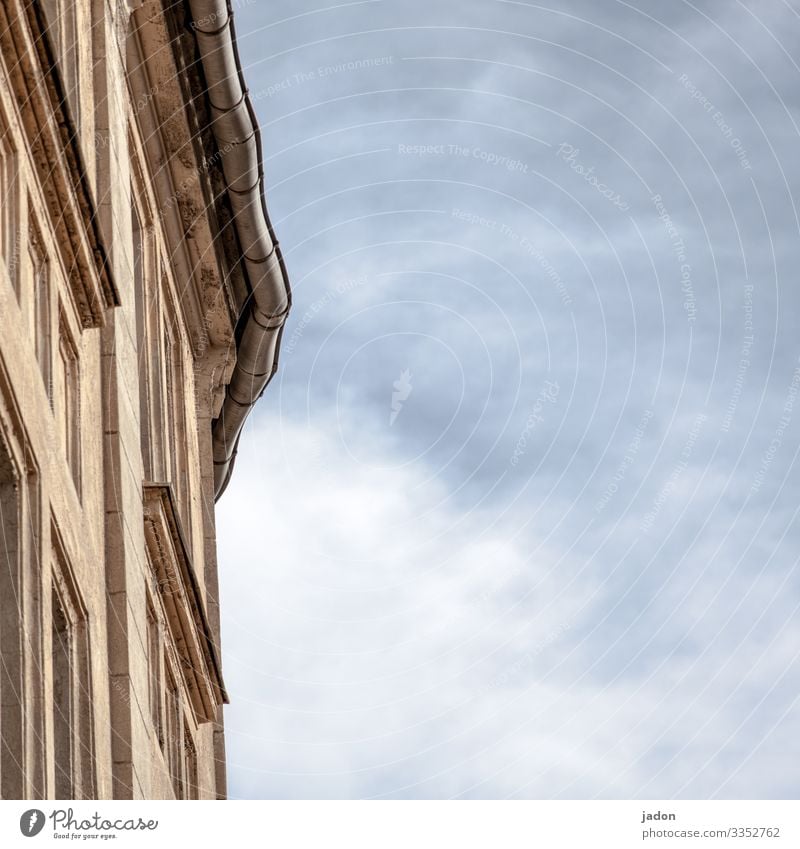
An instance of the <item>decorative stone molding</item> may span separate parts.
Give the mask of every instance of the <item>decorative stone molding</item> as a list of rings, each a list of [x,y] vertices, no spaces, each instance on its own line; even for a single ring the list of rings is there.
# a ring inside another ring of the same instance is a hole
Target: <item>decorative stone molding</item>
[[[204,104],[205,89],[197,69],[198,59],[193,34],[185,27],[185,10],[181,1],[142,0],[131,19],[128,43],[128,82],[132,97],[132,116],[142,132],[144,159],[150,164],[148,177],[157,200],[160,224],[168,240],[171,258],[180,281],[181,305],[195,358],[202,368],[207,357],[217,361],[234,343],[234,329],[248,293],[234,231],[228,225],[231,213],[221,165],[213,156],[216,150],[209,115],[199,113]],[[221,377],[227,383],[230,373]]]
[[[57,236],[83,328],[103,326],[106,309],[120,304],[99,230],[96,204],[87,178],[75,124],[67,106],[64,88],[47,31],[44,13],[39,0],[11,0],[0,5],[0,45],[9,75],[9,84],[21,109],[21,123],[44,194],[54,231]]]
[[[143,488],[145,539],[158,597],[162,606],[168,634],[180,659],[181,674],[197,724],[216,720],[217,706],[228,702],[217,656],[203,601],[181,527],[170,484],[146,483]]]

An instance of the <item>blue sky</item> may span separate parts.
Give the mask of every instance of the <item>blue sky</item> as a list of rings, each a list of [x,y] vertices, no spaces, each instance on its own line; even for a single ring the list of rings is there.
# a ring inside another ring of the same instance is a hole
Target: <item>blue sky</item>
[[[800,658],[797,453],[800,449],[798,243],[798,65],[791,49],[800,34],[800,12],[788,2],[576,2],[541,4],[487,0],[323,4],[243,1],[234,5],[242,62],[262,127],[269,206],[293,282],[294,298],[278,374],[246,427],[232,484],[218,506],[230,795],[249,798],[787,798],[798,792]]]

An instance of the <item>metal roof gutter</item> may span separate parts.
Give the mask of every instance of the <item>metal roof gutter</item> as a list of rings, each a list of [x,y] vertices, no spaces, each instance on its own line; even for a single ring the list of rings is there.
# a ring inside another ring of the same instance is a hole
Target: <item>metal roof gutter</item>
[[[291,305],[291,291],[280,249],[273,233],[266,208],[260,134],[255,113],[246,88],[236,45],[232,8],[226,0],[189,0],[211,108],[213,130],[233,212],[233,219],[243,256],[243,262],[251,289],[251,296],[241,316],[237,333],[237,359],[219,417],[214,421],[212,434],[215,498],[222,496],[230,478],[240,435],[247,416],[277,370],[279,346],[283,328]]]

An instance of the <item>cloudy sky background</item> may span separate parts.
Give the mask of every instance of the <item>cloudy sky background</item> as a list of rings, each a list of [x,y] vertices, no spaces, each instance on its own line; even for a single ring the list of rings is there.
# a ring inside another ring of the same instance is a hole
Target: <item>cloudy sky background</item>
[[[293,282],[294,308],[284,338],[280,371],[247,425],[232,484],[218,506],[231,797],[788,798],[798,794],[800,625],[798,452],[800,448],[799,136],[800,10],[790,2],[514,2],[495,0],[324,3],[241,1],[234,6],[242,61],[262,127],[269,206]]]

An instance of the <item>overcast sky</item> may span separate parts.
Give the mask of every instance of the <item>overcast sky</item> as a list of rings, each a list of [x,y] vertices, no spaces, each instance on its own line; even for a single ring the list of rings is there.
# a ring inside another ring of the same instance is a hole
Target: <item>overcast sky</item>
[[[657,2],[372,1],[325,6],[320,0],[234,2],[242,63],[262,128],[270,210],[295,291],[278,374],[248,422],[231,485],[218,506],[230,797],[796,798],[800,756],[799,487],[800,415],[799,66],[800,11],[784,0]]]

